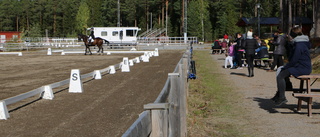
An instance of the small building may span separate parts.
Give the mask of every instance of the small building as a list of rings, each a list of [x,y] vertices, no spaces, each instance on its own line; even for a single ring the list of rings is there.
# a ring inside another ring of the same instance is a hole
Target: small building
[[[313,22],[312,20],[306,17],[294,17],[293,20],[293,24],[302,24],[302,30],[304,34],[309,35],[312,28]],[[260,25],[263,26],[270,26],[271,31],[272,33],[272,26],[279,26],[280,24],[280,18],[276,17],[260,17]],[[251,26],[251,27],[257,24],[258,22],[258,18],[256,17],[252,18],[248,18],[242,17],[236,24],[237,26],[242,27],[246,27]]]
[[[20,38],[20,36],[21,32],[4,31],[0,31],[0,43],[4,43],[8,41],[19,40]]]

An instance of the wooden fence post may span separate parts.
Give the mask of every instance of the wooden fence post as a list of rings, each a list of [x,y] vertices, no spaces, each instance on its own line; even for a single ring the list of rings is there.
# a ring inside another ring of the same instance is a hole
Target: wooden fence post
[[[178,73],[169,73],[170,85],[170,89],[168,98],[169,106],[169,137],[180,137],[180,118],[179,111],[180,107],[179,90],[180,88],[179,83],[180,85],[179,78],[180,74]]]
[[[169,103],[151,103],[143,106],[145,110],[150,110],[151,112],[151,118],[152,128],[151,132],[150,137],[167,137],[168,135],[168,113]]]
[[[183,57],[182,62],[183,63],[179,65],[179,71],[181,75],[179,78],[180,78],[180,88],[179,92],[180,104],[180,113],[179,111],[180,117],[180,121],[181,125],[180,130],[180,137],[186,137],[187,135],[187,92],[188,88],[187,79],[187,72],[188,68],[187,65],[188,61],[187,57]]]

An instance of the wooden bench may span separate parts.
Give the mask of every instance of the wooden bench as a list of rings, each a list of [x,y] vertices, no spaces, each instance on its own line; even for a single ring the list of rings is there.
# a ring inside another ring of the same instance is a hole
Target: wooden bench
[[[216,50],[216,54],[221,54],[222,53],[222,49],[212,49],[212,54],[214,50],[215,52]]]
[[[319,91],[319,89],[311,89],[311,86],[315,83],[318,78],[320,78],[320,74],[312,74],[308,75],[302,75],[296,78],[300,80],[300,86],[298,91],[293,93],[292,95],[297,98],[298,98],[298,102],[297,111],[300,111],[301,109],[302,101],[303,101],[307,102],[308,110],[308,116],[311,117],[312,115],[312,98],[315,97],[320,97],[320,94],[312,92],[313,91]],[[306,83],[306,89],[304,89],[304,83]],[[315,79],[314,80],[311,84],[311,79]]]
[[[254,59],[254,61],[264,61],[264,60],[272,62],[274,60],[272,59]],[[243,58],[240,60],[247,61],[245,60],[247,59]]]

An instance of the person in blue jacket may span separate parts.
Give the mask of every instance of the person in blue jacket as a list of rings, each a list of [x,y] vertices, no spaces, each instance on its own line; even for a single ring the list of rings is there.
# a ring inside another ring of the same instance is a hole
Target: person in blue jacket
[[[277,84],[277,92],[275,96],[272,99],[275,103],[276,106],[280,106],[282,104],[287,102],[287,100],[285,96],[286,83],[288,82],[290,74],[291,76],[297,77],[303,75],[309,75],[312,71],[312,67],[310,54],[309,50],[311,47],[308,36],[302,34],[302,29],[299,27],[295,27],[291,29],[290,36],[293,38],[292,43],[293,41],[293,46],[291,52],[289,56],[289,62],[281,68],[278,69],[281,69],[280,73],[278,74],[276,78]]]
[[[260,59],[261,60],[262,60],[265,65],[265,67],[268,67],[269,65],[268,59],[269,59],[268,47],[267,47],[265,42],[263,41],[261,41],[261,46],[255,50],[257,54],[256,58]],[[261,62],[260,63],[261,65]]]

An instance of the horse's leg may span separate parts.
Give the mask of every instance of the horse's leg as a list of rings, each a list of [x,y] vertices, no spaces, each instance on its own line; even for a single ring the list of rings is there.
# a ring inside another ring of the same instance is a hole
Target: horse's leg
[[[99,50],[98,49],[97,53],[100,54],[100,49],[101,51],[100,46],[97,45]]]
[[[103,56],[103,49],[104,51],[102,44],[101,47],[101,52]]]
[[[101,46],[97,45],[98,49],[99,49],[98,52],[102,51],[101,50]]]
[[[88,45],[88,49],[91,56],[92,54],[92,53],[89,46]]]
[[[86,56],[88,46],[86,46],[85,50],[85,54]]]

